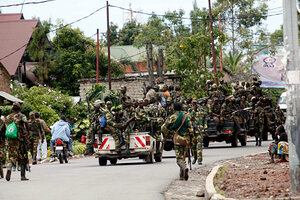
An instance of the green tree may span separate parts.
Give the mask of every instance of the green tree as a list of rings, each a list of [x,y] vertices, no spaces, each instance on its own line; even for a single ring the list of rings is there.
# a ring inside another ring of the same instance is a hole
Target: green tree
[[[257,28],[262,25],[263,20],[267,18],[268,9],[267,0],[222,0],[217,0],[213,5],[213,9],[217,11],[221,14],[222,18],[225,19],[225,27],[229,27],[223,31],[225,31],[226,35],[230,35],[231,45],[231,50],[233,55],[237,52],[246,50],[247,51],[252,43],[255,34],[254,29],[258,30]]]
[[[133,45],[135,39],[139,34],[141,31],[141,25],[134,20],[132,21],[130,21],[124,24],[122,28],[119,32],[119,44],[122,45]]]
[[[69,26],[60,25],[61,28],[57,31],[56,35],[53,39],[53,46],[55,50],[55,65],[51,68],[49,84],[54,87],[68,94],[73,95],[79,95],[79,85],[78,80],[84,78],[91,78],[96,77],[96,46],[94,41],[85,37],[82,32],[78,29],[73,29]],[[101,51],[99,58],[99,68],[101,69],[99,75],[102,77],[106,77],[108,69],[107,64],[107,56]],[[111,64],[113,76],[117,76],[123,73],[119,63],[112,62]]]
[[[48,70],[50,66],[51,62],[51,55],[49,50],[50,48],[50,43],[47,37],[50,31],[51,25],[50,21],[42,21],[44,22],[39,22],[36,28],[34,29],[31,40],[26,50],[31,60],[36,61],[38,61],[38,65],[36,69],[36,73],[38,76],[41,83],[44,83],[48,78]]]

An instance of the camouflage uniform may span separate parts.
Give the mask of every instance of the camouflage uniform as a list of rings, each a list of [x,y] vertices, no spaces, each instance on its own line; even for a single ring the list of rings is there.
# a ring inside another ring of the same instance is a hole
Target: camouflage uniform
[[[153,129],[153,134],[157,141],[160,142],[161,142],[162,138],[161,137],[161,128],[160,128],[163,124],[163,117],[165,112],[164,108],[161,107],[156,104],[151,104],[148,109],[148,112],[151,118],[152,118],[151,121]]]
[[[5,121],[6,127],[13,122],[15,122],[17,126],[18,133],[18,137],[15,139],[11,139],[7,138],[8,144],[8,150],[9,162],[7,166],[7,171],[6,180],[9,181],[10,179],[12,167],[14,164],[15,166],[17,161],[20,166],[21,166],[21,180],[28,180],[25,176],[25,169],[28,162],[28,159],[26,142],[28,134],[28,125],[27,121],[26,116],[22,114],[19,110],[20,110],[20,104],[18,103],[14,103],[13,106],[13,110],[18,108],[18,111],[15,111],[11,114],[6,117]]]
[[[196,163],[196,159],[198,162],[198,164],[202,164],[203,156],[202,158],[203,140],[203,134],[205,127],[205,110],[198,107],[197,108],[193,108],[189,110],[189,116],[191,121],[194,128],[192,141],[192,145],[191,149],[194,157],[193,164]],[[193,100],[193,102],[198,102],[195,100]]]
[[[254,116],[255,121],[256,125],[257,128],[258,126],[258,130],[255,135],[256,139],[256,145],[257,145],[261,146],[262,134],[263,134],[264,126],[264,121],[265,115],[264,110],[262,106],[262,103],[259,101],[256,105],[255,107]]]
[[[101,128],[99,122],[99,117],[101,113],[100,108],[104,103],[104,101],[100,100],[96,100],[94,103],[94,110],[90,117],[90,125],[87,133],[86,140],[86,150],[85,155],[89,155],[93,154],[94,150],[93,148],[95,136],[95,133],[101,134]],[[100,143],[103,141],[99,141]]]
[[[28,146],[29,149],[31,153],[33,160],[33,164],[36,164],[37,149],[39,141],[39,139],[44,139],[44,135],[42,130],[42,126],[39,120],[32,118],[34,119],[32,119],[28,121],[29,129]],[[32,111],[29,116],[34,115],[34,114]]]
[[[103,109],[101,113],[105,118],[106,120],[106,126],[104,127],[104,131],[110,134],[113,138],[115,142],[115,150],[118,152],[122,151],[121,150],[119,146],[120,143],[119,138],[119,134],[118,136],[115,126],[116,128],[115,118],[112,112],[108,109]]]
[[[190,140],[190,136],[193,132],[193,128],[190,121],[189,121],[187,116],[185,124],[185,128],[182,127],[178,132],[182,132],[182,136],[178,135],[180,134],[175,134],[174,137],[174,146],[176,157],[176,162],[177,164],[180,168],[180,179],[183,180],[183,179],[187,180],[188,178],[188,169],[186,166],[186,161],[185,159],[187,154],[189,150]],[[168,129],[171,130],[175,131],[181,126],[175,127],[174,127],[180,114],[183,111],[177,111],[167,119],[161,128],[161,129],[164,134]]]
[[[139,131],[150,131],[150,126],[149,121],[150,123],[150,117],[147,111],[144,107],[139,106],[139,107],[136,108],[135,113],[135,129],[137,129]],[[139,102],[140,104],[143,103],[143,100],[140,100]]]
[[[285,117],[283,111],[277,107],[275,111],[276,119],[277,126],[281,125],[285,123]]]
[[[135,114],[135,109],[130,105],[131,101],[129,100],[126,102],[128,103],[126,107],[123,109],[123,113],[122,122],[124,123],[131,119],[132,118],[134,118]],[[123,132],[123,136],[125,143],[126,147],[128,145],[129,147],[130,143],[130,134],[133,130],[134,126],[134,122],[130,122],[125,128],[125,130]]]

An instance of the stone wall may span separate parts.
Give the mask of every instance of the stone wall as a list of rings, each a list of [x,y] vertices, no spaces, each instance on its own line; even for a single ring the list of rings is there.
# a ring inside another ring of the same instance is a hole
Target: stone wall
[[[10,76],[6,69],[5,69],[1,63],[0,64],[0,91],[3,91],[10,94],[11,93],[10,86]]]
[[[127,77],[117,78],[112,78],[111,85],[113,90],[119,90],[122,85],[128,86],[127,87],[127,95],[135,99],[138,99],[143,98],[143,92],[142,88],[143,84],[148,85],[148,77],[146,76],[125,76]],[[85,99],[87,91],[96,83],[96,79],[81,79],[80,81],[79,79],[80,87],[80,95],[81,99]],[[164,83],[168,85],[173,85],[175,86],[180,85],[180,77],[172,75],[168,75],[164,77]],[[107,79],[101,79],[99,80],[100,84],[105,85],[107,89],[108,87],[108,83]]]

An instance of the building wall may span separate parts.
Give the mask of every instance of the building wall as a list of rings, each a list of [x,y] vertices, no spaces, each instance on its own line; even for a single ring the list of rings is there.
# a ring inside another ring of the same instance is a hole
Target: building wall
[[[144,97],[142,88],[145,83],[146,86],[149,82],[148,81],[148,77],[141,77],[131,76],[133,77],[112,78],[112,80],[111,85],[113,90],[119,90],[122,85],[128,86],[127,87],[127,95],[135,99],[139,99]],[[96,79],[81,79],[80,81],[79,79],[80,87],[80,95],[81,99],[85,99],[87,91],[96,83]],[[164,77],[164,83],[168,85],[172,85],[176,86],[180,84],[180,77],[177,77],[173,75],[169,76]],[[108,87],[108,81],[103,79],[101,79],[100,84],[105,85],[107,89]]]
[[[3,91],[10,94],[11,93],[10,86],[10,76],[6,69],[5,69],[1,63],[0,64],[0,91]]]

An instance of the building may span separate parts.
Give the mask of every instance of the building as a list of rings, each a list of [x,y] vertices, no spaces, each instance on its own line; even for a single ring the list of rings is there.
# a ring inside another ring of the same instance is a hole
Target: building
[[[2,64],[0,67],[1,74],[0,77],[1,83],[0,90],[10,93],[10,89],[9,87],[10,83],[10,79],[14,80],[18,80],[20,82],[27,82],[24,80],[28,79],[34,81],[38,80],[30,70],[26,68],[26,64],[25,62],[24,55],[26,48],[29,43],[33,33],[34,29],[38,24],[38,20],[25,20],[21,13],[16,14],[0,14],[0,63]],[[30,68],[32,69],[32,65]]]

